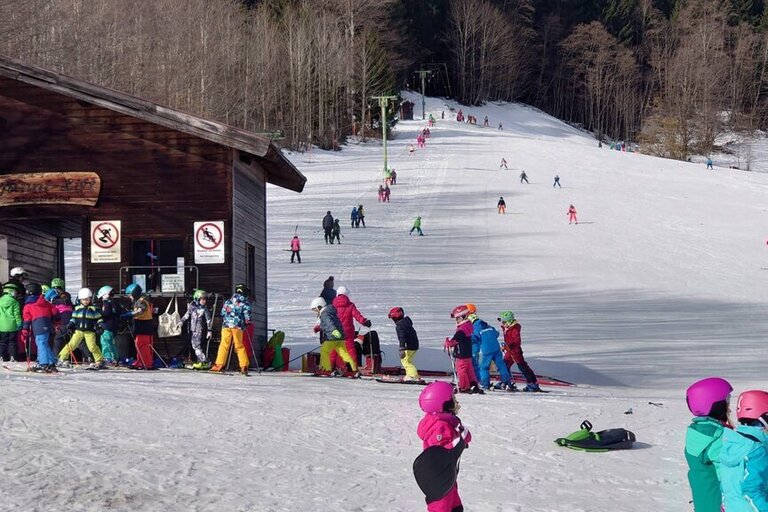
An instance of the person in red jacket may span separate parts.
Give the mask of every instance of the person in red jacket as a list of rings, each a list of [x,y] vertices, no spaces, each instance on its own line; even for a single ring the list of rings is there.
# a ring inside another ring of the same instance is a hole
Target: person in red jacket
[[[575,223],[578,224],[577,217],[577,213],[575,207],[571,204],[569,207],[567,214],[569,217],[569,224]]]
[[[355,320],[366,327],[371,327],[371,321],[364,317],[359,311],[354,303],[348,298],[348,289],[344,286],[340,286],[337,290],[337,295],[333,300],[332,304],[336,308],[338,316],[342,324],[345,337],[345,347],[354,361],[358,362],[357,352],[355,344],[355,331],[354,322]],[[356,363],[352,371],[356,372],[358,371]]]
[[[291,259],[290,263],[294,263],[294,257],[298,258],[298,263],[301,264],[300,249],[301,251],[300,238],[295,234],[291,242]]]
[[[26,288],[27,296],[23,310],[22,339],[27,340],[33,337],[37,346],[38,366],[34,370],[50,373],[57,372],[55,364],[56,361],[49,345],[49,338],[54,333],[53,320],[57,313],[53,305],[45,299],[42,293],[42,287],[36,283],[29,283]]]
[[[521,344],[521,326],[515,319],[513,312],[509,311],[503,311],[498,317],[504,336],[505,349],[504,360],[511,374],[513,364],[517,364],[522,374],[526,380],[527,385],[522,391],[531,391],[536,392],[541,391],[537,381],[536,375],[524,359]]]

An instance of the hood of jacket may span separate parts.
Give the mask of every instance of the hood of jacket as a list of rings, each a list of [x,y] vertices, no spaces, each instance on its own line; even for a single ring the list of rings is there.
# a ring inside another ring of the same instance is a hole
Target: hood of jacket
[[[720,454],[720,460],[721,464],[732,467],[740,465],[746,456],[750,454],[753,450],[760,448],[764,449],[768,444],[768,434],[763,428],[759,427],[740,425],[734,432],[728,429],[723,433],[722,440],[722,446]],[[759,441],[756,441],[745,436],[751,436]]]
[[[428,439],[431,435],[432,431],[442,423],[446,423],[454,429],[461,423],[458,417],[451,413],[442,412],[440,413],[427,413],[419,423],[417,429],[417,435],[423,440]]]
[[[713,418],[707,417],[694,417],[686,432],[686,438],[685,451],[694,457],[698,457],[723,435],[723,431],[727,429],[718,421]]]
[[[332,302],[333,306],[337,308],[343,308],[348,307],[351,303],[350,299],[345,295],[336,295]]]

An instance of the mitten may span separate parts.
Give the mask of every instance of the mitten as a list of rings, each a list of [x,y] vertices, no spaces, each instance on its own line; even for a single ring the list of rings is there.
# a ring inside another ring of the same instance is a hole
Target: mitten
[[[319,324],[315,324],[313,328],[313,332],[317,333],[320,332],[321,328]]]
[[[342,339],[342,335],[340,331],[337,329],[336,329],[332,331],[331,334],[332,339],[337,340],[338,340]]]
[[[466,446],[468,447],[472,439],[472,437],[471,432],[467,429],[463,427],[462,426],[460,433],[461,436],[464,441]]]
[[[368,319],[366,319],[363,323],[364,326],[370,328],[372,324],[370,320]]]

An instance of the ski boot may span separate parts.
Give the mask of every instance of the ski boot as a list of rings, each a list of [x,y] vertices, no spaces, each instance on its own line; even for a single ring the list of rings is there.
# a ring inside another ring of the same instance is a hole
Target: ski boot
[[[220,373],[224,371],[223,365],[218,364],[214,364],[210,369],[209,371],[212,372]]]
[[[44,372],[47,373],[59,373],[59,370],[57,369],[55,364],[49,364],[44,366]]]
[[[195,370],[209,370],[211,367],[209,362],[203,362],[199,361],[192,364],[192,368]]]
[[[239,373],[240,373],[244,376],[248,376],[250,374],[248,373],[249,369],[248,366],[242,366],[241,368],[240,366]]]
[[[55,365],[55,366],[60,367],[68,368],[72,366],[70,362],[62,359],[58,359]]]
[[[485,394],[485,392],[479,387],[477,383],[473,383],[470,385],[469,392],[471,394]]]
[[[523,388],[524,393],[525,392],[540,392],[542,391],[538,384],[536,383],[534,384],[530,383],[525,386],[527,387]]]

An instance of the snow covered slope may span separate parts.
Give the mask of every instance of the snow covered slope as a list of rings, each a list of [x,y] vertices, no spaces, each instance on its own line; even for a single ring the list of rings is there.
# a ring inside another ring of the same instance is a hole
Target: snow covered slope
[[[268,204],[269,310],[271,327],[284,330],[294,356],[315,346],[309,302],[333,274],[380,333],[389,364],[396,364],[396,339],[386,311],[400,304],[413,319],[422,344],[416,362],[422,368],[447,368],[441,342],[452,333],[451,308],[466,301],[477,304],[480,316],[493,324],[499,311],[512,309],[521,323],[525,353],[535,371],[578,382],[579,386],[541,395],[461,396],[463,420],[475,438],[462,460],[459,486],[467,511],[590,512],[690,511],[682,446],[688,415],[682,394],[692,380],[715,373],[730,379],[738,391],[765,386],[763,358],[767,327],[763,280],[768,278],[765,216],[767,176],[610,151],[585,135],[536,110],[517,105],[493,105],[463,110],[481,120],[488,114],[490,128],[457,123],[449,101],[427,99],[427,108],[438,120],[426,147],[409,156],[408,148],[424,121],[399,122],[388,158],[399,175],[389,204],[377,203],[375,194],[382,177],[381,146],[375,142],[348,146],[342,151],[290,155],[309,181],[302,195],[270,187]],[[421,415],[416,400],[421,388],[357,381],[263,374],[246,378],[167,372],[82,372],[57,378],[0,372],[0,509],[54,510],[271,511],[414,511],[426,508],[409,469],[422,447],[414,432]],[[575,430],[585,418],[599,428],[626,427],[638,434],[636,450],[591,455],[558,447],[552,441]],[[342,245],[326,246],[319,229],[326,209],[342,219]],[[296,228],[302,240],[302,264],[290,264],[287,249]],[[348,228],[350,208],[365,205],[367,228]],[[416,215],[422,216],[425,237],[407,234]],[[565,214],[571,202],[578,209],[579,225],[569,225]],[[499,195],[507,201],[506,216],[495,211]],[[520,170],[526,170],[531,184],[519,183]],[[563,189],[551,187],[555,173],[560,175]],[[507,158],[509,170],[499,169],[500,158]]]

